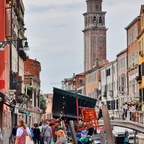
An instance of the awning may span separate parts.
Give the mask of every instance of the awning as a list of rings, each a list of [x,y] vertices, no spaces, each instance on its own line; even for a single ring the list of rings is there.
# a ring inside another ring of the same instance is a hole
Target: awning
[[[95,99],[81,94],[68,91],[56,88],[54,88],[53,91],[54,92],[53,97],[53,108],[52,106],[53,117],[62,117],[60,116],[71,118],[69,117],[74,118],[76,118],[76,98],[78,98],[78,106],[81,107],[95,108],[96,102],[97,100]],[[80,109],[79,112],[80,114]]]

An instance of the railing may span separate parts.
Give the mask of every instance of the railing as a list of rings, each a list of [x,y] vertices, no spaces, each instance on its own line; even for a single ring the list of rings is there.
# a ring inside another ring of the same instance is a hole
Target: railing
[[[134,122],[126,120],[111,120],[111,125],[116,126],[127,128],[134,130],[138,130],[139,132],[144,133],[144,125],[142,124],[141,124]],[[104,125],[103,121],[99,121],[99,125],[102,126]]]

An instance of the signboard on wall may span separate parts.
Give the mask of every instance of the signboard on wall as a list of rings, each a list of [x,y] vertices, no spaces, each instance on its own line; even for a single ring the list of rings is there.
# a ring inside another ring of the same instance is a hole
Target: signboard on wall
[[[12,37],[12,8],[10,7],[8,8],[6,8],[6,13],[5,17],[6,15],[5,20],[6,21],[5,24],[6,24],[5,29],[5,34],[7,39],[11,39]]]

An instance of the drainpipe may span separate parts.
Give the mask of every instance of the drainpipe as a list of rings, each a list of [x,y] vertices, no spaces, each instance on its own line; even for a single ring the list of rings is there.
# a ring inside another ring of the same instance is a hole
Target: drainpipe
[[[127,79],[127,99],[128,101],[129,90],[129,86],[128,88],[129,83],[128,70],[128,29],[127,31],[127,77],[126,75]]]
[[[13,89],[13,80],[12,73],[13,75],[12,66],[12,43],[10,43],[10,52],[9,50],[10,54],[10,86],[9,84],[10,89]]]
[[[114,79],[113,66],[113,62],[112,65],[112,92],[113,104],[113,120],[114,118],[114,104],[115,106],[114,99],[114,92],[113,85]]]

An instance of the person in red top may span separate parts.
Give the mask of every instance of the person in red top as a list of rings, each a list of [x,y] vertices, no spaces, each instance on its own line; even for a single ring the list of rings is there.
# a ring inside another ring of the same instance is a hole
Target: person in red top
[[[16,135],[16,139],[15,144],[25,144],[26,142],[26,136],[28,135],[26,127],[23,120],[19,120],[17,124],[18,126],[17,132]]]

